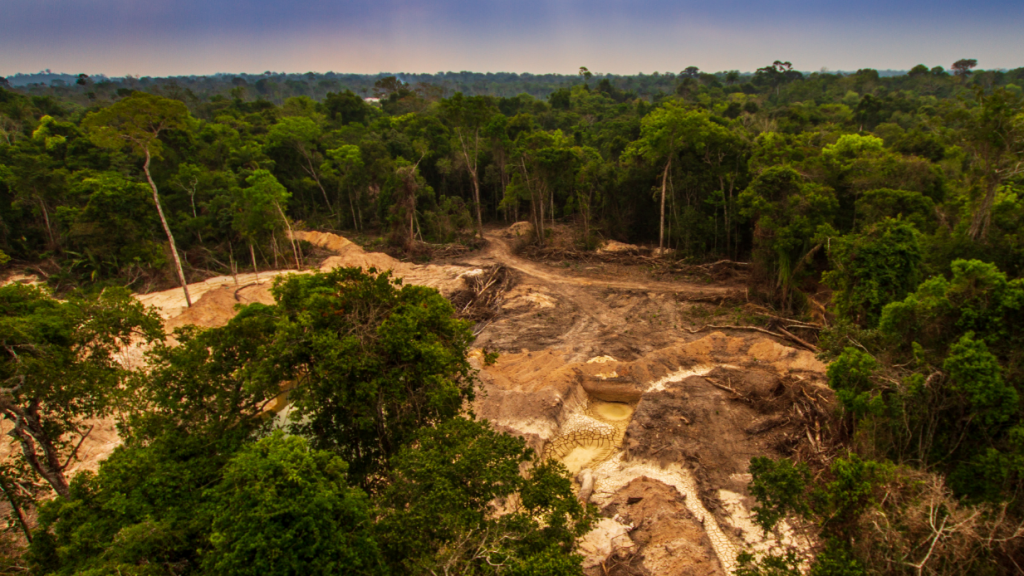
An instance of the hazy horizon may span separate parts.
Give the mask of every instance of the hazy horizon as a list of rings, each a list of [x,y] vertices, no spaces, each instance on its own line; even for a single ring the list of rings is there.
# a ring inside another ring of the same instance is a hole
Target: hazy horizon
[[[71,74],[170,76],[306,71],[369,74],[399,70],[406,73],[457,71],[573,74],[583,65],[596,73],[627,74],[679,71],[691,64],[707,71],[733,70],[752,71],[777,59],[790,60],[798,70],[908,69],[917,64],[947,67],[959,58],[976,58],[983,69],[1015,68],[1024,65],[1024,3],[1001,0],[979,0],[966,9],[951,0],[891,2],[867,0],[856,5],[829,6],[807,0],[784,0],[767,5],[749,0],[723,0],[711,6],[693,1],[644,0],[629,3],[611,0],[528,0],[512,5],[494,2],[389,0],[372,4],[318,0],[299,0],[286,4],[264,0],[154,0],[144,3],[127,0],[9,0],[0,29],[0,76],[48,69]]]

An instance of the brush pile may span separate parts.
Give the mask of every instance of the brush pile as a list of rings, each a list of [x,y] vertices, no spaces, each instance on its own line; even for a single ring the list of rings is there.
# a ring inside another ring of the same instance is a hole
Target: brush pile
[[[456,314],[461,318],[479,322],[490,321],[499,314],[507,292],[516,285],[517,279],[513,270],[503,265],[498,264],[464,274],[461,278],[465,287],[452,293],[449,298],[456,310]]]

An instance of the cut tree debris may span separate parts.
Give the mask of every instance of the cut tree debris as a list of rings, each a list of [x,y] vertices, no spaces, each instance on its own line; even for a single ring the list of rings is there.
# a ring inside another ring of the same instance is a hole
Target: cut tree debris
[[[482,269],[477,273],[468,273],[461,276],[465,287],[452,293],[449,297],[459,317],[477,322],[490,321],[500,313],[505,294],[514,287],[517,281],[515,272],[506,266],[498,264]]]

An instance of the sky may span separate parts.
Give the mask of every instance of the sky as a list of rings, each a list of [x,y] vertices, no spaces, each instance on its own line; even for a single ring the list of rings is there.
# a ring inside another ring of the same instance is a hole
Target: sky
[[[908,69],[917,64],[948,66],[959,58],[976,58],[981,69],[1024,67],[1024,0],[772,0],[360,0],[0,0],[0,76],[49,70],[65,73],[156,76],[275,72],[426,73],[449,71],[554,73],[573,74],[583,65],[596,73],[678,72],[691,65],[706,71],[733,70],[752,71],[777,59],[791,61],[797,70]]]

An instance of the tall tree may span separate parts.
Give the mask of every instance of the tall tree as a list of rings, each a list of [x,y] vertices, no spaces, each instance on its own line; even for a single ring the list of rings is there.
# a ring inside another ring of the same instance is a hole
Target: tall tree
[[[474,374],[465,356],[473,335],[467,323],[453,318],[451,304],[432,289],[409,285],[402,286],[387,273],[376,275],[352,268],[339,268],[330,272],[291,276],[271,289],[277,299],[278,327],[274,341],[263,352],[268,361],[257,367],[270,381],[293,383],[290,399],[294,402],[294,426],[313,439],[314,446],[335,451],[350,463],[352,474],[368,486],[380,481],[378,473],[387,468],[387,459],[409,442],[417,429],[438,424],[457,416],[473,395]]]
[[[328,150],[327,155],[329,160],[324,163],[323,168],[325,172],[336,176],[339,182],[340,187],[346,191],[352,217],[353,227],[357,231],[361,229],[361,209],[357,214],[357,207],[360,202],[359,195],[359,189],[362,184],[359,180],[363,173],[365,165],[362,159],[362,153],[358,145],[344,145],[336,149]]]
[[[983,195],[974,212],[969,230],[970,236],[975,239],[983,238],[987,234],[996,197],[1001,187],[1012,179],[1024,173],[1024,98],[1007,90],[1000,88],[987,95],[978,90],[976,107],[957,110],[950,119],[963,127],[963,145],[975,158],[975,168],[983,184]]]
[[[642,120],[640,139],[632,143],[626,152],[624,160],[628,162],[639,157],[655,165],[663,165],[661,181],[659,239],[659,254],[663,253],[665,234],[665,214],[666,196],[673,160],[680,145],[684,124],[687,118],[687,110],[681,106],[673,103],[669,103],[653,111]]]
[[[966,77],[972,74],[972,69],[977,66],[977,59],[961,59],[952,64],[951,68],[956,76],[962,77]]]
[[[90,133],[92,141],[101,147],[121,149],[127,146],[135,153],[144,156],[143,170],[150,186],[158,213],[169,242],[178,277],[185,295],[187,305],[191,307],[191,300],[177,247],[171,230],[162,208],[158,190],[150,171],[151,159],[160,157],[162,146],[159,136],[165,131],[186,129],[190,115],[185,105],[180,102],[141,92],[135,93],[105,109],[92,113],[83,120],[83,125]]]
[[[296,269],[301,269],[299,253],[289,221],[284,210],[291,195],[269,170],[257,170],[245,180],[250,186],[248,196],[249,202],[253,208],[271,207],[287,229],[295,261]]]
[[[482,224],[479,168],[479,157],[481,150],[481,130],[485,128],[489,120],[498,111],[492,99],[482,96],[465,98],[460,92],[451,98],[442,102],[443,113],[451,125],[461,150],[466,169],[472,181],[477,224],[477,233],[482,238]]]

